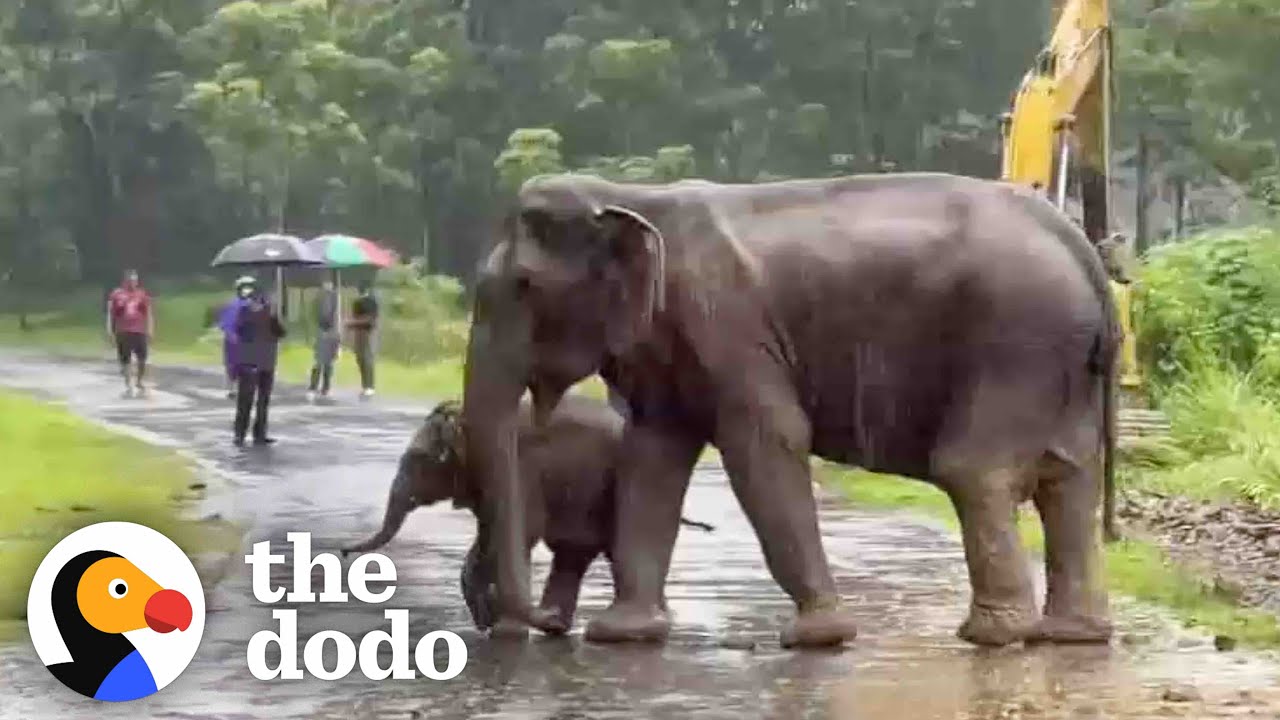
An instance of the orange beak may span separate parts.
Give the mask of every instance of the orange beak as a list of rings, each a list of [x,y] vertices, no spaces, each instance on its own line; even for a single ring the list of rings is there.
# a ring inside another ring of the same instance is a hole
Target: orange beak
[[[175,630],[184,631],[190,626],[193,612],[190,602],[183,594],[175,590],[163,589],[151,596],[146,603],[144,610],[144,617],[148,627],[159,633],[167,633]]]

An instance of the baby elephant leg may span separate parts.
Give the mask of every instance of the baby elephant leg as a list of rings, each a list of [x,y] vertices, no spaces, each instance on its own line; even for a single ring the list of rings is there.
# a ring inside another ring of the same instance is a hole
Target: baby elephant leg
[[[567,633],[572,626],[583,578],[591,563],[598,554],[598,549],[591,549],[558,547],[553,549],[552,567],[546,583],[540,606],[534,613],[536,626],[545,633],[556,635]]]

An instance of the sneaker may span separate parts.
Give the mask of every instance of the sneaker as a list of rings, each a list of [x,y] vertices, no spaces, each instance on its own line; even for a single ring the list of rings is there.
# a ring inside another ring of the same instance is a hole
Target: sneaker
[[[143,385],[140,384],[136,386],[135,392],[137,396],[141,397],[146,396],[148,391]]]
[[[271,445],[276,443],[278,441],[274,438],[265,436],[259,437],[254,437],[254,445]]]
[[[245,441],[244,437],[236,436],[233,440],[233,444],[238,447],[242,447],[245,445]]]
[[[362,397],[368,398],[374,396],[375,392],[373,388],[367,388],[362,391]]]
[[[316,392],[312,390],[308,390],[306,393],[306,401],[309,403],[315,403],[317,396]]]
[[[132,386],[127,386],[124,390],[122,394],[122,398],[130,398],[134,397],[134,390]]]

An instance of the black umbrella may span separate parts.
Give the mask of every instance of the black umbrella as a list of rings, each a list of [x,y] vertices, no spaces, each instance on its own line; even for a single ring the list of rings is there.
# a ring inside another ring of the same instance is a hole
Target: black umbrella
[[[263,233],[238,240],[223,248],[212,261],[211,266],[236,265],[247,266],[251,265],[282,266],[308,266],[324,264],[322,259],[317,257],[302,239],[289,235],[273,233]]]
[[[276,233],[263,233],[241,239],[223,248],[212,261],[211,266],[266,266],[275,268],[277,290],[275,300],[283,314],[287,315],[287,308],[284,304],[284,287],[283,268],[287,266],[321,266],[325,262],[315,255],[302,239],[294,236]]]

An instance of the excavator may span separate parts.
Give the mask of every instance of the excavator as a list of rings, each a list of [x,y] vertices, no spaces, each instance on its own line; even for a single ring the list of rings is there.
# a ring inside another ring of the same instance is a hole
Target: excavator
[[[1001,180],[1035,187],[1078,223],[1099,252],[1119,253],[1118,237],[1110,233],[1111,188],[1110,181],[1112,82],[1112,41],[1109,0],[1052,0],[1052,34],[1023,78],[1013,98],[1012,109],[1001,116]],[[1130,285],[1112,272],[1112,289],[1122,333],[1117,383],[1128,404],[1140,405],[1142,379],[1139,373],[1132,321]],[[1103,532],[1108,539],[1119,537],[1115,525],[1115,493],[1112,470],[1108,466],[1104,491]],[[1110,273],[1119,258],[1105,256]],[[1118,398],[1108,398],[1114,411]]]

